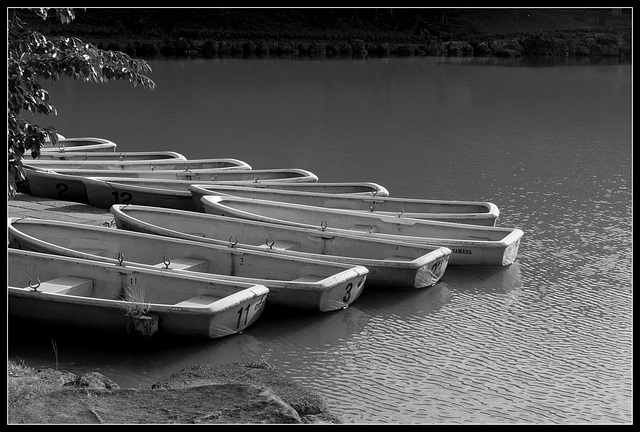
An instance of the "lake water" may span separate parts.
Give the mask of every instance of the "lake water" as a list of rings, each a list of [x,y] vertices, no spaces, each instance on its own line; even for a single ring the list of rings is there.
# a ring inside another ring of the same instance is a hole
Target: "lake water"
[[[54,125],[67,137],[96,136],[117,142],[117,151],[175,150],[190,158],[232,157],[248,162],[254,168],[303,168],[314,172],[323,181],[373,181],[386,187],[393,196],[494,202],[502,211],[497,225],[521,228],[524,233],[517,262],[509,267],[448,267],[442,280],[431,288],[417,290],[369,289],[347,310],[315,314],[266,314],[243,334],[217,340],[170,344],[147,354],[128,351],[119,342],[56,337],[57,357],[49,334],[9,337],[8,355],[35,367],[57,367],[78,374],[98,370],[124,387],[143,388],[192,364],[266,360],[287,376],[320,393],[345,423],[420,424],[617,424],[633,422],[632,169],[632,81],[630,64],[580,62],[540,63],[507,60],[427,57],[372,59],[270,59],[150,60],[157,88],[154,92],[120,82],[101,85],[65,80],[47,86],[60,115],[35,119],[40,125]]]

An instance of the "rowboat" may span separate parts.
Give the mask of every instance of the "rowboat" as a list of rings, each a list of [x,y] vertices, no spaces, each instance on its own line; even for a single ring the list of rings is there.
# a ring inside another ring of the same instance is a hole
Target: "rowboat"
[[[408,288],[421,288],[434,285],[444,274],[451,251],[447,248],[424,245],[413,245],[388,240],[348,236],[311,229],[292,227],[243,219],[155,207],[128,205],[113,205],[111,209],[117,228],[215,244],[223,246],[234,242],[238,248],[256,250],[268,250],[290,256],[298,256],[314,259],[319,259],[351,265],[361,265],[368,268],[367,285],[397,289]]]
[[[74,138],[67,138],[59,139],[55,146],[50,140],[45,140],[41,149],[41,153],[54,152],[106,152],[115,152],[117,144],[109,140],[93,137],[78,137]]]
[[[200,181],[267,181],[292,182],[317,182],[318,177],[310,171],[295,168],[287,169],[222,169],[218,168],[200,169],[166,169],[144,170],[136,169],[120,171],[107,170],[73,169],[59,168],[61,169],[49,170],[61,174],[72,175],[86,177],[144,179],[181,180],[189,180],[193,183]]]
[[[57,140],[65,139],[66,137],[61,134],[56,132],[55,134],[57,138]],[[49,135],[45,135],[45,141],[51,142],[50,136]]]
[[[23,250],[8,249],[8,314],[11,319],[26,320],[49,325],[123,332],[138,313],[157,318],[157,335],[168,335],[201,338],[217,338],[239,333],[255,323],[262,313],[268,292],[266,287],[249,283],[215,280],[185,273],[171,273],[156,269],[147,269]]]
[[[235,247],[231,244],[218,245],[91,225],[34,219],[10,219],[8,225],[9,247],[38,251],[129,266],[160,269],[168,273],[186,272],[208,278],[264,285],[269,289],[268,304],[313,311],[329,311],[343,309],[357,299],[363,289],[368,272],[367,268],[279,254],[269,250],[249,250]]]
[[[408,218],[401,215],[393,216],[350,210],[327,208],[297,204],[228,196],[209,195],[201,198],[205,211],[209,213],[301,227],[320,229],[329,232],[341,232],[348,235],[393,239],[413,243],[423,243],[447,247],[453,251],[448,263],[452,265],[508,265],[515,261],[523,232],[518,228],[494,227],[434,221],[423,219]]]
[[[88,203],[96,207],[108,209],[112,204],[127,204],[146,205],[184,210],[197,211],[202,209],[198,193],[190,190],[192,182],[187,180],[168,181],[155,179],[135,179],[86,177],[82,179],[85,189]],[[262,189],[267,190],[275,189],[280,190],[312,190],[317,185],[323,188],[329,184],[305,182],[296,183],[292,182],[274,182],[258,180],[260,181],[242,182],[214,181],[198,185],[202,187],[221,185],[233,185],[237,187]],[[379,191],[386,193],[385,189],[378,185],[365,183],[353,186],[348,189],[356,191]],[[339,187],[334,187],[333,190],[339,190]]]
[[[370,182],[322,182],[308,183],[262,182],[247,182],[243,183],[224,183],[225,186],[253,188],[274,191],[284,190],[302,193],[342,195],[372,196],[385,197],[389,196],[388,190],[384,187],[376,183]],[[199,201],[202,196],[209,194],[207,188],[219,186],[220,182],[204,182],[196,185],[206,190],[192,188],[188,188],[194,197],[194,201]]]
[[[199,207],[188,189],[191,182],[182,180],[173,182],[164,181],[156,179],[138,183],[126,182],[104,178],[82,177],[82,181],[88,202],[91,206],[108,209],[114,204],[127,204],[148,205],[175,209],[196,211]]]
[[[175,159],[153,160],[116,160],[110,161],[100,160],[96,161],[92,160],[38,160],[24,161],[23,165],[40,168],[51,169],[60,172],[67,172],[64,170],[74,170],[79,169],[84,170],[111,171],[146,171],[165,170],[185,170],[218,169],[252,169],[248,163],[237,159],[229,158],[195,159],[184,160]]]
[[[313,206],[361,211],[394,216],[400,214],[405,217],[490,226],[494,226],[499,214],[499,208],[494,204],[489,202],[436,200],[389,197],[340,195],[299,191],[259,189],[225,185],[191,185],[189,188],[197,203],[203,195],[229,195],[247,198],[284,202],[288,202]]]
[[[20,192],[27,193],[39,197],[65,201],[71,201],[89,204],[82,177],[73,175],[61,174],[51,170],[32,167],[25,167],[26,180],[20,184]]]
[[[388,190],[384,187],[376,183],[370,182],[332,182],[300,183],[270,182],[268,183],[260,182],[233,184],[233,186],[239,186],[272,190],[289,190],[293,191],[332,194],[342,194],[372,196],[385,197],[389,196]],[[205,184],[198,184],[201,186],[209,186],[210,182]],[[214,183],[214,187],[220,183]],[[196,196],[198,199],[202,196]]]
[[[309,171],[300,169],[224,170],[197,170],[191,171],[179,170],[129,171],[67,170],[50,170],[41,168],[25,167],[25,172],[27,180],[25,188],[34,196],[54,199],[88,203],[88,197],[83,177],[94,177],[120,183],[145,184],[156,186],[183,181],[184,189],[188,191],[188,185],[195,183],[205,183],[210,181],[223,182],[269,182],[273,181],[294,183],[299,182],[317,183],[318,177]]]
[[[107,151],[102,152],[98,151],[94,152],[55,152],[50,151],[46,152],[41,152],[40,156],[36,161],[100,161],[150,161],[171,159],[184,160],[188,159],[183,155],[173,151],[124,152],[117,153],[114,151],[109,152]]]

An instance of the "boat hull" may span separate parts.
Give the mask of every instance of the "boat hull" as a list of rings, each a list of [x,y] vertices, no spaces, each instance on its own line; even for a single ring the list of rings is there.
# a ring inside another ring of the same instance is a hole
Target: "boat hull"
[[[146,190],[138,189],[138,192],[144,192],[153,196],[168,195],[159,189],[175,188],[187,191],[190,184],[214,181],[219,183],[228,182],[234,183],[241,182],[251,183],[272,181],[292,183],[303,182],[313,183],[317,182],[317,176],[307,170],[295,169],[254,170],[197,170],[193,171],[175,170],[140,171],[124,171],[120,172],[110,171],[80,170],[60,172],[41,168],[25,168],[27,180],[21,189],[35,196],[59,200],[89,203],[84,177],[90,177],[112,182],[112,185],[118,184],[120,189],[117,194],[113,197],[114,190],[109,191],[109,195],[123,204],[123,199],[128,199],[131,204],[137,199],[137,195],[125,195],[132,194],[132,190],[122,190],[122,184],[134,185],[151,188]],[[168,196],[169,200],[174,200],[174,196]],[[102,202],[107,198],[102,197]],[[150,193],[155,189],[156,193]]]
[[[516,260],[523,231],[516,228],[482,226],[444,222],[335,209],[229,196],[211,196],[203,196],[201,200],[207,213],[309,228],[322,226],[325,231],[342,233],[346,235],[382,238],[410,243],[427,244],[447,247],[453,251],[449,260],[449,265],[509,265]],[[312,225],[315,220],[318,225]]]
[[[115,172],[126,171],[185,170],[218,169],[252,169],[249,164],[241,160],[229,158],[205,159],[200,159],[184,160],[175,158],[171,159],[142,161],[130,160],[117,160],[109,161],[105,160],[95,161],[88,158],[85,160],[55,160],[39,159],[23,162],[27,166],[55,170],[59,172],[64,172],[64,170],[91,170]]]
[[[160,184],[156,187],[152,187],[133,184],[126,184],[110,181],[107,179],[83,178],[82,182],[84,186],[88,203],[93,206],[99,208],[108,209],[115,204],[130,204],[156,206],[171,209],[192,210],[196,210],[197,207],[190,191],[165,188],[167,185]]]
[[[199,202],[202,196],[209,195],[230,195],[246,198],[285,202],[322,207],[368,212],[386,215],[401,215],[405,217],[489,226],[494,226],[499,215],[499,209],[495,204],[488,202],[435,200],[386,197],[340,195],[325,193],[317,193],[300,191],[260,189],[226,185],[195,185],[189,187],[195,202]]]
[[[110,210],[118,228],[226,246],[237,241],[236,247],[255,250],[269,250],[275,253],[330,261],[351,265],[360,265],[370,269],[366,285],[390,288],[422,288],[432,286],[440,280],[445,272],[451,252],[448,248],[425,245],[409,245],[405,243],[376,239],[368,239],[325,232],[320,229],[307,229],[230,217],[144,206],[126,205],[113,205]]]
[[[67,138],[59,139],[55,146],[51,141],[45,141],[42,148],[40,149],[41,153],[56,152],[60,153],[71,152],[115,152],[117,144],[109,140],[92,137],[79,137],[75,138]]]
[[[192,182],[183,180],[169,181],[150,179],[146,180],[142,179],[104,178],[84,177],[82,181],[84,184],[88,203],[93,206],[107,209],[113,204],[126,204],[145,205],[183,210],[198,211],[202,210],[198,193],[190,190]],[[378,191],[385,194],[386,190],[378,185],[366,183],[356,184],[322,184],[310,182],[285,182],[253,181],[237,182],[215,181],[198,185],[204,187],[222,184],[249,189],[268,190],[274,189],[283,190],[310,190],[317,185],[322,188],[348,193],[350,191],[355,194],[371,194]],[[78,194],[82,194],[81,187]]]
[[[82,177],[72,175],[62,174],[53,171],[42,169],[25,169],[27,180],[20,187],[22,191],[38,197],[64,201],[70,201],[88,204],[88,198]]]
[[[144,297],[140,302],[148,307],[147,316],[158,318],[158,334],[202,338],[217,338],[239,333],[255,323],[262,313],[268,291],[266,287],[252,284],[223,282],[181,274],[168,274],[156,269],[142,269],[42,253],[8,249],[8,312],[10,318],[36,322],[45,325],[57,325],[88,329],[115,331],[126,331],[131,318],[125,311],[125,305],[134,301],[123,301],[128,289],[138,290]],[[201,304],[194,303],[194,298],[203,300]]]
[[[301,169],[265,169],[261,170],[245,169],[213,168],[207,169],[179,169],[129,170],[119,171],[83,169],[61,169],[49,170],[57,173],[85,177],[142,179],[181,180],[194,182],[205,181],[236,181],[250,182],[267,181],[290,182],[318,182],[318,177],[309,171]]]
[[[171,159],[180,160],[188,159],[182,154],[172,151],[131,152],[102,152],[98,151],[94,152],[50,152],[41,152],[40,157],[34,160],[45,161],[148,161],[146,162]]]
[[[266,183],[262,182],[246,183],[231,185],[235,187],[242,186],[242,187],[273,191],[285,191],[302,192],[315,194],[350,195],[367,196],[388,197],[389,193],[387,189],[377,183],[369,182],[337,182],[329,183],[325,182],[305,183],[283,183],[278,181]],[[204,195],[210,193],[202,193],[197,189],[190,189],[195,198],[199,199]],[[220,185],[217,183],[208,183],[206,184],[198,184],[198,186],[209,187],[214,187]]]

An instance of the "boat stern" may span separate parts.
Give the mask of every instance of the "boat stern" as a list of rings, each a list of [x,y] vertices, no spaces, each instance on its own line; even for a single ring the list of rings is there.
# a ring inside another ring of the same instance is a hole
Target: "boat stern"
[[[517,258],[521,241],[523,234],[523,230],[516,229],[507,237],[508,245],[504,251],[502,259],[502,265],[505,266],[512,264]]]
[[[263,312],[269,290],[264,285],[256,285],[252,287],[213,303],[208,306],[211,315],[211,319],[208,328],[209,338],[216,338],[230,335],[240,333],[257,321]]]
[[[421,288],[433,286],[441,279],[444,274],[448,264],[451,253],[450,249],[443,247],[438,250],[441,256],[439,258],[435,258],[432,262],[422,267],[416,274],[414,281],[414,288]]]
[[[322,296],[319,307],[320,311],[325,312],[344,309],[354,302],[361,295],[368,275],[368,269],[362,266],[357,266],[352,269],[356,274],[352,277],[326,291]]]

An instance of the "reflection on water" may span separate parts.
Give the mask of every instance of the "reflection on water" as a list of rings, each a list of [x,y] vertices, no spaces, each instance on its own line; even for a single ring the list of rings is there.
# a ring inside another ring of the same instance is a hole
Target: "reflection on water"
[[[284,374],[319,392],[346,423],[495,423],[522,424],[630,423],[632,419],[632,304],[631,67],[627,64],[560,62],[533,65],[524,60],[415,58],[351,60],[152,60],[157,91],[148,92],[119,83],[103,87],[61,80],[51,91],[58,113],[54,123],[65,136],[99,136],[116,142],[123,151],[176,150],[191,158],[230,157],[244,160],[255,168],[303,168],[314,172],[323,181],[373,181],[386,187],[393,196],[494,202],[501,209],[498,224],[524,230],[518,261],[507,267],[449,267],[435,287],[408,291],[368,289],[347,310],[309,315],[267,309],[261,320],[242,334],[214,341],[172,344],[152,353],[130,353],[117,343],[59,340],[59,367],[77,373],[99,370],[125,387],[143,387],[194,363],[268,360]],[[30,365],[56,367],[49,337],[9,338],[9,356],[22,358]]]

